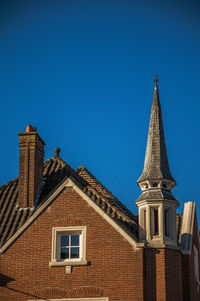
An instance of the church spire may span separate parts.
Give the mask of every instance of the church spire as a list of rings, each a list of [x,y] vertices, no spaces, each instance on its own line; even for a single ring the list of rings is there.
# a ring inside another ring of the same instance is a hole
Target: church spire
[[[176,209],[179,205],[179,203],[172,194],[171,190],[176,184],[176,183],[171,174],[168,162],[164,133],[158,87],[158,78],[156,73],[153,101],[150,120],[144,167],[142,174],[137,183],[141,187],[142,192],[138,199],[135,202],[139,210],[139,234],[140,242],[145,242],[149,246],[157,248],[171,246],[176,247],[177,242],[176,235]]]
[[[144,187],[149,188],[149,186],[147,183],[151,182],[150,186],[156,186],[172,189],[176,184],[176,183],[171,174],[169,166],[164,135],[164,131],[163,126],[161,109],[159,97],[158,86],[158,82],[159,80],[156,72],[154,93],[150,121],[148,137],[146,151],[144,166],[143,172],[141,176],[137,182],[140,187],[142,188],[144,182],[146,182]]]

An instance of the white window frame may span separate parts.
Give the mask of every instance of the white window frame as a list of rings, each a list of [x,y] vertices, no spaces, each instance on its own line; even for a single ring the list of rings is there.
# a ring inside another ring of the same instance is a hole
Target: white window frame
[[[86,255],[86,226],[74,226],[72,227],[56,227],[52,228],[52,244],[51,261],[49,262],[49,266],[66,266],[81,265],[85,265],[87,264]],[[61,235],[65,235],[66,234],[79,234],[80,236],[79,258],[68,259],[62,260],[60,258],[60,241]]]

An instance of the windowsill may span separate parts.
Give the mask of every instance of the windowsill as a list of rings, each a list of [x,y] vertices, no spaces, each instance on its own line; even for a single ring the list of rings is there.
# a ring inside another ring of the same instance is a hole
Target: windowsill
[[[57,261],[53,261],[49,262],[49,267],[58,266],[76,266],[87,265],[88,263],[88,261],[84,259],[82,259],[78,261],[61,261],[63,262]]]

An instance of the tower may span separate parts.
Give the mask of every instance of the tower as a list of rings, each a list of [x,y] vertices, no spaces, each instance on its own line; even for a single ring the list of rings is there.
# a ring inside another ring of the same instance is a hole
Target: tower
[[[142,174],[137,182],[143,192],[135,203],[139,210],[139,235],[141,243],[145,241],[148,245],[153,247],[176,246],[176,209],[179,205],[178,201],[173,197],[171,190],[177,184],[171,174],[169,166],[164,135],[161,109],[158,88],[158,79],[156,74],[154,93],[150,121],[144,166]]]

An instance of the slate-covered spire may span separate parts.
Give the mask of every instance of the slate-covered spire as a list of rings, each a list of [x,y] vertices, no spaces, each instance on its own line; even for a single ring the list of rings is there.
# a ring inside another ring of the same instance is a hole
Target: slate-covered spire
[[[146,152],[143,172],[141,176],[137,182],[140,187],[143,188],[155,187],[157,186],[172,189],[176,184],[176,183],[171,174],[169,166],[164,135],[164,131],[163,126],[161,110],[158,88],[158,79],[156,73],[155,86],[151,114]],[[147,183],[151,183],[150,185]]]

